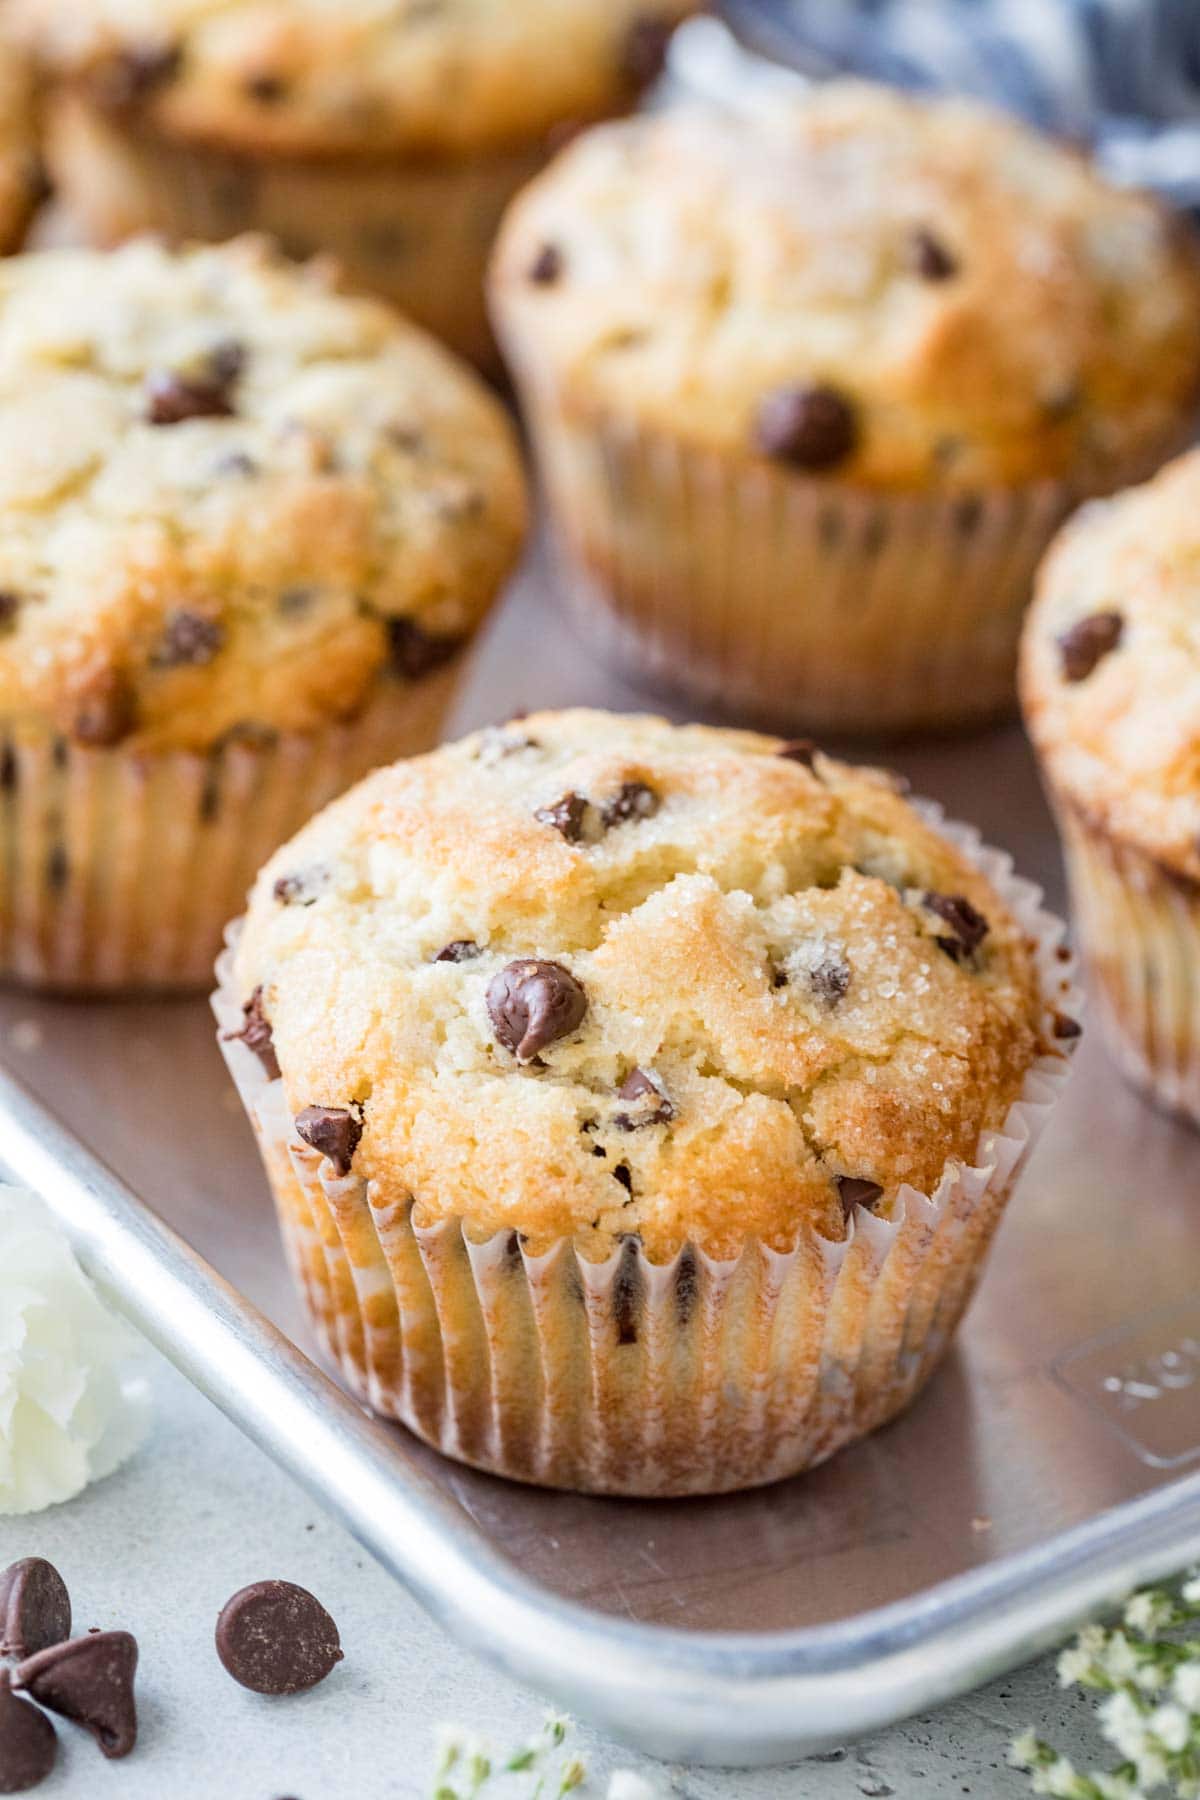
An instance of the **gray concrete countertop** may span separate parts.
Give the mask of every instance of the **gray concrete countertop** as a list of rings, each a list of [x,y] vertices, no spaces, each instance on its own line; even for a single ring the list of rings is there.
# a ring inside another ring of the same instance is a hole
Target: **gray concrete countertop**
[[[462,1724],[509,1748],[537,1730],[547,1707],[461,1650],[336,1526],[175,1372],[154,1362],[155,1421],[148,1443],[125,1469],[68,1504],[27,1519],[0,1519],[0,1567],[23,1555],[45,1555],[61,1569],[73,1596],[76,1628],[125,1626],[139,1638],[140,1743],[129,1760],[107,1764],[84,1733],[62,1725],[58,1768],[38,1793],[53,1800],[426,1800],[439,1723]],[[1010,1736],[1030,1722],[1084,1760],[1096,1749],[1087,1702],[1059,1691],[1049,1658],[939,1712],[788,1770],[747,1773],[663,1769],[581,1729],[572,1736],[590,1771],[584,1795],[603,1797],[609,1772],[618,1766],[656,1775],[666,1795],[701,1800],[952,1800],[1014,1800],[1028,1792],[1024,1778],[1004,1765]],[[244,1692],[224,1673],[213,1650],[213,1624],[224,1599],[245,1583],[264,1577],[289,1578],[315,1591],[338,1621],[347,1657],[322,1687],[307,1695],[273,1701]]]

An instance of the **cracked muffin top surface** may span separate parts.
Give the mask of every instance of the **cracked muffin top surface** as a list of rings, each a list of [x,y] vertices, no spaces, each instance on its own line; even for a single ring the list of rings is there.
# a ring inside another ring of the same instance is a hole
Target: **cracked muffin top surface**
[[[748,1235],[787,1250],[804,1227],[838,1241],[856,1204],[887,1216],[905,1182],[928,1192],[950,1159],[972,1159],[981,1131],[1001,1124],[1049,1030],[1028,940],[989,882],[903,799],[889,779],[759,735],[582,711],[534,715],[378,772],[319,816],[262,871],[235,951],[234,979],[247,1016],[247,1043],[281,1079],[299,1133],[340,1172],[371,1180],[378,1204],[414,1204],[417,1225],[460,1216],[473,1237],[515,1229],[535,1253],[566,1236],[595,1261],[632,1233],[661,1261],[690,1240],[713,1256],[735,1255]]]
[[[760,105],[753,116],[684,108],[599,128],[575,141],[512,205],[492,270],[493,306],[504,343],[523,380],[552,382],[569,408],[631,418],[709,448],[746,451],[813,474],[871,487],[973,489],[1058,478],[1109,486],[1146,457],[1178,448],[1200,379],[1200,266],[1190,232],[1153,199],[1111,188],[1083,157],[976,103],[917,99],[865,84],[835,81],[801,100]]]
[[[336,294],[315,265],[301,271],[248,238],[228,247],[172,253],[146,240],[110,254],[63,250],[0,263],[0,716],[9,727],[47,722],[83,743],[202,749],[243,727],[306,731],[355,714],[385,671],[411,681],[447,658],[479,620],[516,556],[524,525],[523,473],[505,412],[471,371],[384,306]]]
[[[699,0],[7,0],[17,28],[53,73],[83,81],[94,101],[174,137],[247,150],[299,154],[421,152],[456,154],[526,143],[561,124],[592,119],[627,106],[660,71],[670,27],[696,8]]]
[[[1045,562],[1023,637],[1021,685],[1025,718],[1058,797],[1083,813],[1094,825],[1131,844],[1193,883],[1200,883],[1200,450],[1169,464],[1154,480],[1117,498],[1087,506],[1066,526]]]

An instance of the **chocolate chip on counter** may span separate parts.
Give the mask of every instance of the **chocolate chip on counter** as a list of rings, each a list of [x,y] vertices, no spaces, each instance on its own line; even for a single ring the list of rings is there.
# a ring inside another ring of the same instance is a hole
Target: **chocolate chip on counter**
[[[328,1160],[339,1178],[347,1176],[351,1170],[354,1155],[362,1136],[363,1128],[361,1121],[350,1109],[309,1105],[300,1112],[295,1121],[296,1130],[299,1136]]]
[[[72,736],[81,744],[91,747],[111,747],[126,738],[134,728],[136,713],[135,696],[126,678],[118,671],[106,670],[98,674],[81,694],[79,704],[72,725]]]
[[[676,1109],[656,1080],[640,1068],[635,1067],[626,1078],[618,1092],[618,1098],[626,1103],[625,1110],[615,1113],[613,1122],[621,1130],[630,1131],[653,1125],[668,1123],[675,1117]]]
[[[759,405],[755,421],[755,442],[763,454],[797,468],[817,471],[834,467],[847,459],[859,444],[858,416],[850,401],[836,389],[822,384],[782,388],[766,395]]]
[[[673,27],[666,19],[648,13],[635,16],[626,32],[621,51],[621,66],[625,78],[639,89],[647,87],[660,78],[664,71]]]
[[[244,1687],[261,1694],[280,1696],[306,1691],[325,1679],[343,1656],[336,1624],[321,1603],[306,1589],[282,1580],[263,1580],[247,1586],[231,1597],[220,1613],[215,1630],[216,1653],[228,1673]]]
[[[20,595],[9,590],[0,591],[0,635],[7,635],[15,629],[20,608]]]
[[[535,810],[534,817],[537,821],[554,829],[570,844],[578,844],[583,838],[589,803],[584,797],[572,791],[565,794],[553,804]]]
[[[938,894],[930,892],[923,895],[922,902],[925,908],[951,927],[952,936],[939,936],[936,940],[939,947],[956,962],[963,962],[975,953],[987,937],[990,929],[988,922],[964,896]]]
[[[602,818],[605,828],[611,828],[627,821],[652,817],[660,809],[661,797],[650,787],[641,781],[624,782],[616,795],[603,807]]]
[[[172,426],[195,419],[233,417],[236,411],[230,392],[230,384],[214,374],[189,376],[176,371],[155,371],[148,376],[145,385],[145,420],[153,426]]]
[[[851,978],[851,970],[844,958],[834,952],[822,958],[807,970],[808,983],[815,997],[829,1007],[835,1006],[847,993]]]
[[[912,233],[909,243],[909,260],[913,271],[924,280],[938,282],[953,278],[958,272],[958,262],[937,237],[926,228],[918,228]]]
[[[450,941],[432,959],[434,963],[462,963],[474,960],[482,955],[482,949],[475,941],[463,939]]]
[[[1053,1018],[1053,1036],[1060,1041],[1071,1041],[1082,1037],[1082,1025],[1071,1016],[1055,1011]]]
[[[137,1740],[137,1721],[134,1685],[138,1656],[137,1640],[127,1631],[116,1630],[90,1633],[47,1648],[16,1665],[12,1681],[46,1709],[87,1728],[106,1757],[114,1760],[130,1754]]]
[[[587,997],[583,988],[571,973],[556,961],[524,959],[511,962],[489,983],[486,999],[488,1013],[498,1042],[524,1064],[531,1063],[541,1049],[577,1029],[587,1012]]]
[[[1124,622],[1122,615],[1114,611],[1103,611],[1085,617],[1078,621],[1057,639],[1063,677],[1068,683],[1078,683],[1087,678],[1104,658],[1118,647],[1123,636]]]
[[[430,633],[408,618],[389,618],[386,622],[390,662],[395,672],[408,680],[418,679],[449,662],[463,645],[463,637],[456,635]]]
[[[845,1218],[849,1219],[855,1208],[861,1206],[870,1211],[885,1191],[880,1184],[865,1178],[859,1178],[842,1175],[835,1177],[835,1183],[838,1188]]]
[[[553,243],[548,242],[543,244],[530,266],[528,272],[528,280],[535,285],[553,285],[559,281],[563,273],[564,261],[561,249]]]
[[[184,666],[202,666],[211,662],[223,647],[225,636],[224,629],[220,621],[204,614],[178,609],[167,616],[163,632],[150,659],[152,667],[163,669]]]
[[[813,740],[806,738],[783,741],[775,754],[782,759],[792,761],[810,769],[814,768],[818,747]]]
[[[0,1794],[9,1795],[27,1792],[41,1784],[50,1774],[55,1764],[57,1749],[57,1738],[52,1722],[33,1705],[12,1693],[10,1672],[0,1669]]]
[[[269,1079],[277,1079],[280,1075],[280,1068],[274,1048],[272,1028],[263,1011],[263,990],[261,985],[255,988],[250,998],[243,1006],[244,1025],[241,1031],[228,1034],[228,1041],[242,1041],[259,1059]]]
[[[13,1562],[0,1576],[0,1655],[22,1659],[69,1637],[71,1628],[71,1605],[65,1582],[52,1564],[42,1558],[32,1557]]]

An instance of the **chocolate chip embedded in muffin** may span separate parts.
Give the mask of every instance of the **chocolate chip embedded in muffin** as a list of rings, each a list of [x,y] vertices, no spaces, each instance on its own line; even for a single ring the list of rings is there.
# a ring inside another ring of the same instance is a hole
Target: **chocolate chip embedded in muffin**
[[[563,273],[564,261],[561,249],[555,243],[547,242],[541,247],[530,266],[528,276],[530,282],[536,285],[554,285],[559,281]]]
[[[447,963],[458,964],[474,960],[483,954],[481,947],[473,940],[451,940],[432,959],[434,963]]]
[[[634,1068],[626,1078],[618,1092],[619,1099],[626,1104],[622,1110],[614,1114],[614,1124],[623,1131],[632,1131],[648,1126],[668,1123],[676,1116],[676,1109],[656,1079],[641,1068]]]
[[[202,613],[186,610],[178,610],[168,615],[163,632],[150,660],[152,666],[161,669],[185,666],[202,666],[211,662],[223,647],[225,637],[224,628],[220,621]]]
[[[831,952],[822,956],[806,970],[808,984],[814,996],[825,1005],[831,1008],[844,998],[849,989],[851,978],[851,969],[845,958],[838,953]]]
[[[241,1685],[255,1692],[276,1697],[308,1690],[326,1678],[343,1656],[338,1629],[328,1612],[310,1592],[288,1581],[269,1580],[252,1583],[231,1597],[219,1615],[215,1635],[217,1654],[228,1673]]]
[[[853,455],[860,437],[857,412],[848,398],[836,389],[822,384],[780,388],[761,400],[753,425],[756,447],[768,457],[799,469],[818,471],[834,468]]]
[[[836,1176],[835,1183],[839,1192],[845,1218],[849,1219],[855,1208],[860,1206],[871,1211],[885,1191],[880,1184],[866,1178],[843,1176]]]
[[[408,618],[391,618],[386,621],[390,662],[396,673],[409,680],[418,679],[449,662],[462,647],[463,639],[456,635],[431,633]]]
[[[535,810],[534,816],[537,821],[555,829],[569,844],[578,844],[583,838],[590,804],[583,796],[571,791],[552,804]]]
[[[926,228],[916,228],[909,239],[908,252],[910,265],[914,272],[924,280],[938,282],[953,278],[958,272],[958,263],[939,238]]]
[[[269,1079],[278,1079],[281,1073],[274,1046],[272,1028],[263,1010],[263,989],[260,984],[254,990],[250,998],[243,1006],[243,1027],[241,1031],[227,1034],[229,1041],[241,1041],[257,1056]]]
[[[1086,679],[1104,658],[1118,647],[1123,637],[1124,621],[1120,612],[1103,611],[1084,617],[1057,638],[1063,677],[1068,683],[1077,683]]]
[[[138,1657],[137,1640],[127,1631],[114,1630],[90,1633],[47,1648],[18,1664],[13,1674],[13,1685],[29,1693],[41,1706],[84,1727],[92,1735],[106,1758],[119,1760],[134,1749],[137,1737],[137,1718],[134,1686]]]
[[[172,426],[196,419],[230,417],[236,415],[229,383],[216,375],[188,375],[175,371],[158,371],[148,375],[145,386],[145,420],[153,426]]]
[[[289,873],[276,879],[273,888],[274,896],[282,905],[308,907],[316,902],[330,881],[330,871],[325,865],[317,865],[305,870]]]
[[[651,14],[637,15],[631,22],[623,42],[621,54],[622,69],[626,79],[639,89],[647,87],[659,79],[664,72],[673,26],[665,19]]]
[[[246,95],[260,105],[270,106],[279,104],[287,97],[288,85],[280,75],[267,71],[262,71],[249,76],[243,84]]]
[[[1052,1029],[1055,1039],[1061,1041],[1073,1041],[1081,1037],[1083,1029],[1079,1021],[1068,1015],[1056,1011],[1053,1016]]]
[[[110,747],[119,743],[133,731],[136,720],[136,705],[133,690],[123,674],[113,669],[98,673],[81,695],[71,728],[72,735],[78,743],[91,747]]]
[[[556,961],[523,959],[511,962],[494,977],[487,990],[486,1007],[498,1042],[514,1054],[520,1064],[529,1064],[545,1046],[570,1034],[580,1025],[587,1012],[587,995],[577,979]]]
[[[295,1122],[297,1134],[329,1161],[337,1177],[344,1177],[350,1174],[354,1155],[362,1136],[363,1128],[361,1121],[351,1109],[309,1105],[297,1115]]]
[[[936,940],[939,947],[956,962],[964,962],[974,955],[989,934],[989,923],[964,896],[933,893],[923,895],[922,904],[950,927],[950,935],[939,935]]]
[[[602,820],[607,829],[634,819],[646,819],[651,817],[659,810],[661,799],[654,789],[639,780],[623,783],[615,796],[603,807]]]
[[[815,768],[815,758],[819,748],[811,738],[798,738],[781,742],[776,754],[782,759],[795,762],[810,769]]]

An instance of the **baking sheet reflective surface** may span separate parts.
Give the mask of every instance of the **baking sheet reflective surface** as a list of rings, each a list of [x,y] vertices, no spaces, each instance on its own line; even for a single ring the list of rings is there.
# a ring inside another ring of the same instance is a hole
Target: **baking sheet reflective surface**
[[[652,1504],[595,1500],[518,1488],[447,1464],[398,1429],[400,1451],[429,1469],[528,1577],[609,1614],[690,1629],[771,1630],[842,1620],[1006,1557],[1200,1469],[1200,1137],[1156,1114],[1120,1083],[1095,1040],[1084,1042],[1068,1096],[1011,1208],[959,1346],[909,1415],[810,1475],[760,1492],[708,1501]],[[205,1001],[85,1005],[0,995],[0,1056],[159,1213],[306,1349],[312,1348],[285,1275],[267,1193],[247,1127],[224,1074]],[[973,820],[1061,905],[1058,853],[1029,754],[1016,727],[983,736],[875,751],[956,816]],[[627,708],[655,704],[605,676],[558,618],[538,570],[512,596],[478,654],[455,721],[456,730],[540,705],[583,702]]]

